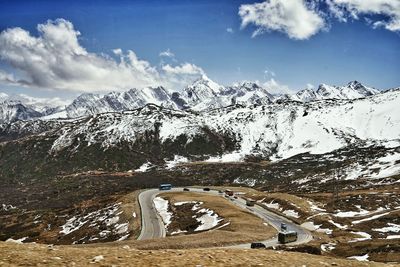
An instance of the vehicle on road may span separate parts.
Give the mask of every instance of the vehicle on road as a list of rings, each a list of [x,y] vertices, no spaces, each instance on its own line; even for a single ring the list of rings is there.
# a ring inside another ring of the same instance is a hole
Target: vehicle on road
[[[246,200],[246,205],[249,206],[254,206],[255,204],[255,200],[249,199]]]
[[[225,190],[225,194],[229,196],[233,196],[234,192],[230,190]]]
[[[190,189],[188,188],[183,188],[183,191],[190,191]]]
[[[221,194],[225,193],[221,190],[218,190],[219,195],[220,194]]]
[[[279,243],[283,244],[287,243],[294,242],[296,241],[298,236],[296,231],[287,231],[285,232],[279,232],[278,235],[278,239]]]
[[[210,191],[210,188],[206,187],[207,188],[203,188],[203,191]]]
[[[171,190],[172,189],[172,185],[170,184],[160,184],[159,186],[159,190]]]
[[[266,248],[265,244],[258,242],[253,242],[250,247],[253,249],[255,249]]]
[[[234,197],[233,195],[234,199],[238,199],[238,196],[234,195]]]
[[[281,223],[281,231],[287,231],[287,225],[285,223]]]

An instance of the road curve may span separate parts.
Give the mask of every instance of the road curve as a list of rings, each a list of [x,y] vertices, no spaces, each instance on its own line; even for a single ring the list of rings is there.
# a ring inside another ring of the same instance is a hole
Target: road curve
[[[171,190],[165,191],[161,191],[157,189],[151,189],[141,192],[138,197],[141,210],[142,226],[141,232],[137,240],[141,240],[157,238],[162,238],[166,236],[165,228],[161,218],[156,210],[154,206],[153,199],[159,194],[165,192],[182,192],[184,188],[172,188]],[[282,222],[287,225],[288,230],[292,230],[298,232],[298,240],[295,242],[289,244],[291,245],[297,245],[306,243],[312,240],[312,236],[309,231],[296,224],[284,217],[269,211],[257,205],[250,207],[246,206],[246,201],[239,197],[237,199],[230,197],[230,201],[241,208],[249,211],[262,219],[278,231],[279,231]],[[277,237],[262,241],[260,241],[268,247],[279,245]],[[213,190],[207,192],[197,188],[190,188],[191,191],[221,196],[224,196],[217,191]],[[231,248],[249,248],[251,243],[247,243],[231,246]]]

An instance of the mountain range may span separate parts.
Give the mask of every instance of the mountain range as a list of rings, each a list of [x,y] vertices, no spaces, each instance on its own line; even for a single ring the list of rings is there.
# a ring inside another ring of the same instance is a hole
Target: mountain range
[[[322,85],[315,91],[304,91],[295,95],[273,96],[256,83],[247,82],[227,87],[222,87],[203,77],[180,92],[171,93],[160,87],[102,95],[88,94],[81,95],[70,104],[49,115],[45,115],[19,103],[11,103],[0,105],[2,109],[12,106],[15,112],[8,115],[9,123],[0,123],[0,177],[48,177],[54,175],[92,170],[126,171],[151,166],[172,166],[179,161],[190,162],[222,162],[265,161],[273,163],[280,168],[280,177],[297,175],[298,170],[312,171],[308,168],[298,167],[299,162],[306,164],[311,160],[321,174],[333,170],[340,166],[342,173],[348,173],[349,177],[384,177],[400,174],[400,88],[379,92],[356,82],[340,87]],[[61,114],[65,119],[56,119]],[[289,171],[288,164],[292,166]]]
[[[166,108],[178,110],[189,110],[198,112],[221,108],[236,104],[244,106],[259,105],[267,105],[275,102],[286,101],[294,101],[307,102],[328,99],[357,99],[377,94],[381,91],[366,86],[357,81],[353,81],[344,86],[330,86],[322,83],[317,90],[307,89],[302,90],[292,95],[287,94],[281,95],[273,95],[257,82],[244,81],[230,86],[221,86],[204,75],[186,87],[180,92],[171,92],[162,87],[152,87],[140,89],[132,89],[122,92],[112,92],[103,95],[99,94],[86,93],[79,96],[70,103],[63,102],[59,99],[51,100],[30,97],[22,94],[10,96],[0,92],[0,123],[7,123],[19,120],[40,119],[74,118],[107,112],[118,112],[130,110],[142,107],[148,104],[155,104]]]

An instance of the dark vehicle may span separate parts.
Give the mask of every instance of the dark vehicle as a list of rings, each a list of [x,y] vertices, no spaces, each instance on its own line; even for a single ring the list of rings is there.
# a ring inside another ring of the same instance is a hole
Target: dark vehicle
[[[238,199],[239,198],[235,195],[234,194],[234,199]]]
[[[246,205],[249,206],[254,206],[255,204],[255,200],[249,199],[246,200]]]
[[[253,249],[266,248],[266,246],[262,243],[258,242],[255,242],[251,243],[251,248]]]
[[[210,191],[210,188],[206,188],[208,187],[204,188],[203,187],[203,191]]]
[[[281,231],[287,231],[287,225],[285,223],[281,223]]]
[[[293,231],[288,231],[290,232],[279,232],[278,235],[278,241],[282,244],[288,243],[291,242],[295,242],[297,239],[297,232]]]
[[[170,184],[160,184],[159,189],[160,190],[171,190],[172,189],[172,185]]]
[[[183,191],[190,191],[190,189],[188,188],[184,188]]]
[[[225,190],[225,194],[229,196],[233,196],[234,192],[230,190]]]

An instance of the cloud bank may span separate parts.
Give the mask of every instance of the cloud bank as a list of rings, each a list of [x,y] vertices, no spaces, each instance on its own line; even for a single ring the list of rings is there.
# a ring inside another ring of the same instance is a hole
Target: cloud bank
[[[148,62],[139,58],[134,51],[129,50],[125,52],[120,49],[113,49],[114,57],[107,55],[91,53],[79,44],[78,38],[80,34],[68,20],[58,19],[54,21],[50,20],[43,24],[39,24],[37,28],[39,34],[37,38],[22,28],[10,28],[0,33],[0,59],[8,64],[21,75],[17,76],[1,71],[0,80],[4,83],[43,88],[69,90],[83,92],[104,91],[133,88],[138,88],[162,85],[171,89],[175,89],[185,85],[188,80],[196,79],[204,73],[201,68],[189,63],[184,63],[174,66],[169,65],[158,67],[153,66]],[[168,50],[161,56],[171,56],[174,54]]]
[[[311,5],[307,5],[303,0],[271,0],[260,3],[241,5],[239,9],[239,15],[242,21],[241,26],[245,27],[250,24],[254,24],[257,28],[253,33],[253,37],[267,31],[278,31],[286,33],[290,38],[302,40],[307,39],[322,29],[325,24],[322,18],[314,9]]]
[[[267,0],[260,3],[246,4],[240,5],[238,13],[241,19],[241,27],[244,28],[251,24],[257,28],[251,36],[254,37],[263,33],[273,31],[277,31],[286,34],[289,38],[297,40],[304,40],[308,39],[322,30],[326,29],[329,24],[329,18],[333,17],[342,22],[347,22],[349,18],[357,20],[364,16],[368,24],[375,28],[382,27],[391,31],[400,31],[400,0],[327,0],[323,1],[319,0]],[[385,17],[381,19],[373,19],[377,15]]]
[[[383,27],[388,30],[393,31],[400,31],[400,0],[329,0],[328,3],[330,9],[340,21],[347,21],[347,18],[350,17],[354,19],[359,19],[363,15],[383,15],[387,19],[377,20],[368,19],[371,23],[374,28]]]

